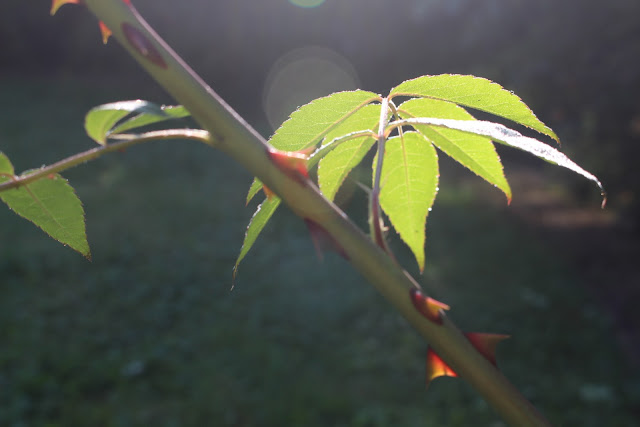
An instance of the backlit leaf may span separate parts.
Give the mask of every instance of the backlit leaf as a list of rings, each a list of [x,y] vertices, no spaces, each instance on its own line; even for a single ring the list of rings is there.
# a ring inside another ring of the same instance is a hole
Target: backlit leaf
[[[318,170],[318,181],[320,189],[325,197],[330,200],[334,200],[338,190],[350,172],[362,161],[364,157],[375,143],[376,139],[370,136],[352,139],[342,143],[324,157],[320,162]]]
[[[262,189],[263,185],[261,181],[259,179],[255,178],[251,185],[248,192],[246,199],[246,204],[248,204],[258,192]]]
[[[379,96],[371,92],[357,90],[338,92],[312,101],[292,113],[289,119],[284,122],[268,141],[273,147],[283,151],[295,151],[316,145],[330,132],[341,124],[362,107],[379,99]]]
[[[359,164],[376,140],[370,136],[362,136],[339,144],[334,149],[321,159],[318,168],[318,183],[322,192],[328,199],[333,200],[338,190],[352,169]],[[332,131],[328,133],[324,140],[325,144],[343,135],[364,130],[376,131],[380,114],[380,105],[366,105],[359,110]]]
[[[143,112],[131,118],[112,128],[109,133],[111,135],[125,132],[137,128],[155,124],[167,120],[184,118],[190,116],[190,114],[185,107],[179,105],[177,106],[161,106],[160,109],[162,112],[161,116],[157,114],[157,110],[154,110],[151,114],[147,112]]]
[[[510,202],[512,195],[511,190],[505,177],[502,164],[491,139],[482,136],[466,134],[453,130],[424,125],[414,125],[415,129],[422,134],[441,150],[464,166],[504,192]],[[426,98],[415,98],[401,104],[398,108],[401,117],[405,118],[416,117],[423,117],[464,120],[476,120],[465,109],[452,103]]]
[[[269,140],[270,144],[275,148],[282,151],[297,151],[316,145],[324,139],[326,135],[337,127],[362,107],[379,99],[379,95],[374,93],[360,90],[333,93],[325,97],[319,98],[302,106],[291,114],[289,118],[278,128]],[[255,196],[262,186],[258,181],[254,180],[247,197],[247,204]]]
[[[412,251],[418,263],[421,272],[424,268],[425,258],[424,253],[426,218],[433,204],[438,188],[439,171],[437,154],[434,146],[420,134],[415,132],[406,132],[401,136],[389,138],[386,143],[386,148],[381,177],[380,207],[387,215],[395,230]]]
[[[281,202],[281,199],[276,196],[272,196],[272,197],[265,199],[261,205],[259,205],[250,222],[247,228],[242,246],[234,267],[234,278],[237,273],[238,269],[240,263],[251,248],[269,220]]]
[[[86,236],[84,212],[82,205],[74,190],[63,177],[57,174],[53,174],[49,176],[27,184],[0,192],[0,197],[15,213],[32,222],[39,227],[53,238],[77,251],[86,257],[90,259],[90,251]],[[6,181],[8,178],[0,176],[0,182]]]
[[[105,146],[108,134],[117,123],[128,115],[138,113],[144,113],[148,115],[163,117],[167,116],[161,108],[155,104],[141,100],[135,100],[131,101],[123,101],[101,105],[93,108],[88,112],[85,118],[85,129],[88,135],[98,143]]]
[[[5,178],[9,178],[15,174],[14,169],[12,164],[8,158],[4,153],[0,152],[0,178],[1,180],[3,175]]]
[[[595,176],[582,168],[561,152],[556,149],[533,138],[524,136],[518,132],[508,128],[500,124],[486,121],[474,121],[424,118],[415,118],[398,121],[391,124],[429,125],[439,127],[458,130],[465,133],[483,136],[490,138],[496,142],[525,151],[553,164],[567,168],[594,182],[599,188],[603,197],[603,205],[606,200],[603,186]]]
[[[486,79],[469,75],[463,75],[441,74],[443,75],[424,76],[404,82],[394,88],[390,93],[391,97],[399,96],[424,97],[448,101],[462,106],[469,107],[505,118],[535,130],[558,141],[558,137],[551,129],[541,122],[519,97],[497,84]]]

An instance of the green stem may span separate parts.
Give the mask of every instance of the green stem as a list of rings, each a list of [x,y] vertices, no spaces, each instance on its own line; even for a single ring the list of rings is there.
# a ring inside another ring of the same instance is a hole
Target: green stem
[[[372,188],[369,199],[369,220],[370,236],[377,245],[382,248],[390,255],[392,255],[391,250],[387,246],[384,234],[384,229],[379,198],[381,189],[381,178],[386,147],[387,134],[385,136],[385,129],[390,118],[390,111],[389,98],[386,97],[381,100],[381,107],[378,125],[377,140],[377,149],[376,166],[374,175]]]
[[[11,177],[11,180],[5,182],[0,184],[0,191],[2,191],[25,185],[54,173],[58,173],[84,163],[98,158],[105,154],[125,149],[131,146],[145,142],[161,140],[176,139],[187,139],[200,141],[208,144],[212,144],[208,132],[202,130],[188,129],[175,129],[173,130],[154,131],[141,134],[127,134],[115,135],[110,138],[121,140],[120,141],[97,147],[74,155],[61,160],[53,164],[23,175]]]
[[[209,131],[218,148],[234,159],[279,195],[286,204],[299,216],[310,219],[323,227],[341,247],[353,266],[392,304],[454,370],[479,391],[496,411],[510,424],[518,426],[543,426],[548,424],[544,418],[509,382],[488,360],[477,351],[446,315],[442,325],[428,320],[417,311],[411,302],[409,290],[420,286],[381,249],[377,246],[334,205],[325,199],[311,181],[301,181],[279,169],[267,155],[268,146],[262,137],[256,132],[211,89],[166,45],[132,7],[119,0],[84,0],[89,9],[113,31],[113,35],[154,79],[191,112],[196,121]],[[138,49],[143,44],[147,49]]]

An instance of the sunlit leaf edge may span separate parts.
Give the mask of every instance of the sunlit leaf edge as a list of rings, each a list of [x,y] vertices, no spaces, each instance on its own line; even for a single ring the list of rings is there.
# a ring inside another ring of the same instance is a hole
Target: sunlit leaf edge
[[[451,74],[441,74],[439,75],[427,75],[404,81],[391,90],[389,95],[390,99],[397,96],[420,97],[430,97],[483,111],[512,121],[535,130],[559,142],[559,138],[552,129],[545,125],[519,97],[499,84],[488,79],[471,75]],[[493,101],[493,104],[486,104]],[[457,92],[458,96],[454,96]]]
[[[527,152],[541,159],[553,164],[564,167],[594,182],[599,188],[603,197],[603,206],[606,201],[606,193],[600,181],[595,176],[578,165],[558,150],[534,138],[528,137],[499,123],[478,120],[474,121],[442,119],[423,118],[405,119],[390,123],[390,126],[405,125],[425,125],[438,126],[457,130],[462,132],[484,136],[490,138],[496,142]]]
[[[90,260],[91,254],[86,234],[85,215],[84,208],[73,187],[60,174],[52,174],[36,181],[14,188],[0,192],[0,198],[14,213],[31,222],[54,239],[78,252]],[[54,197],[56,203],[61,203],[60,199],[63,197],[67,199],[63,202],[68,209],[70,205],[81,217],[75,219],[75,227],[79,229],[80,233],[71,233],[68,228],[61,225],[58,217],[50,211],[52,207],[47,205],[41,209],[45,217],[57,224],[57,228],[51,229],[45,224],[43,219],[36,218],[25,211],[25,206],[20,204],[20,200],[16,201],[15,196],[20,193],[28,193],[28,198],[34,200],[38,205],[42,204],[41,196],[51,197],[51,188],[39,189],[41,185],[51,185],[52,183],[63,189],[62,196],[58,195]],[[26,175],[34,171],[26,171]],[[6,180],[0,179],[0,183]]]
[[[129,114],[144,113],[160,116],[166,115],[159,106],[150,102],[141,100],[131,100],[127,101],[122,101],[100,105],[93,108],[85,115],[85,131],[96,142],[101,145],[105,145],[108,134],[115,125]]]
[[[424,246],[426,239],[426,223],[428,215],[434,203],[438,190],[439,173],[438,156],[434,146],[418,132],[404,132],[402,136],[394,136],[387,140],[381,179],[380,205],[383,211],[402,240],[413,252],[421,272],[424,270],[425,263]],[[415,190],[415,184],[412,193],[423,193],[425,197],[412,203],[420,206],[422,210],[418,210],[412,207],[402,209],[397,199],[403,195],[403,188],[391,186],[390,177],[398,169],[402,169],[400,175],[405,175],[405,184],[414,183],[422,184],[426,187]],[[422,181],[417,181],[410,170],[419,174],[423,171],[427,173]],[[398,165],[389,163],[398,152],[402,160]],[[407,224],[406,215],[411,215],[413,220],[411,224]],[[407,149],[409,140],[411,144],[411,155],[407,155]],[[434,169],[427,172],[423,169],[430,166]],[[401,151],[396,152],[398,145],[403,145]],[[419,222],[418,229],[409,229],[414,226]],[[373,173],[375,174],[375,163],[374,159]],[[418,162],[412,165],[407,162]],[[421,154],[421,158],[416,154]]]
[[[173,120],[187,117],[191,115],[183,106],[179,105],[173,106],[161,106],[159,107],[162,114],[157,114],[157,111],[150,112],[144,112],[132,117],[131,118],[112,128],[107,135],[111,135],[125,132],[137,128],[159,123],[168,120]]]
[[[444,129],[425,125],[413,125],[414,129],[421,133],[439,149],[463,166],[504,193],[509,204],[512,198],[512,191],[504,173],[502,162],[491,139],[483,136],[459,132],[448,128],[446,133]],[[465,120],[476,120],[468,111],[456,104],[429,98],[413,98],[397,106],[397,110],[401,118],[416,118],[426,115],[428,109],[429,114],[441,113],[430,117],[435,118]],[[464,146],[452,139],[452,134],[463,135]],[[432,108],[436,104],[440,109]],[[473,148],[474,152],[470,152],[468,148]],[[477,153],[480,149],[481,156]]]
[[[270,198],[266,198],[258,207],[251,219],[246,230],[244,240],[233,270],[234,277],[237,275],[240,262],[242,261],[253,245],[271,217],[274,213],[282,201],[277,196],[273,196]]]

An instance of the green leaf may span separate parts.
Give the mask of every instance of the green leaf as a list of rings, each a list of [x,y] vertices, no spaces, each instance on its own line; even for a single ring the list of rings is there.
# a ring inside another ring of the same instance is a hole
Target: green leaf
[[[86,257],[90,259],[90,251],[86,236],[84,212],[82,205],[74,190],[63,177],[56,173],[45,178],[1,192],[0,197],[15,213],[32,222],[39,227],[53,238],[77,251]],[[0,177],[0,182],[9,179]]]
[[[8,158],[4,153],[0,152],[0,179],[2,179],[2,176],[7,176],[5,177],[9,178],[15,174],[14,169],[12,164]]]
[[[161,106],[159,110],[163,112],[159,116],[156,109],[152,113],[144,112],[139,114],[111,129],[107,134],[116,134],[125,132],[133,129],[158,123],[167,120],[184,118],[190,116],[190,113],[182,106]]]
[[[441,150],[467,168],[504,192],[510,202],[512,195],[510,187],[504,175],[503,166],[492,141],[488,138],[476,135],[464,134],[458,131],[424,125],[414,125],[415,129],[422,134]],[[426,98],[415,98],[405,102],[398,107],[401,118],[424,117],[463,120],[476,120],[465,109],[452,103]]]
[[[155,104],[145,101],[137,100],[131,101],[122,101],[98,106],[91,109],[87,114],[85,118],[85,130],[89,136],[101,145],[105,145],[107,137],[110,132],[115,125],[129,114],[142,113],[155,116],[166,117],[167,115],[160,107]]]
[[[537,131],[558,141],[558,137],[551,129],[541,122],[519,97],[490,80],[469,75],[459,75],[444,74],[432,76],[424,76],[403,82],[390,91],[390,97],[400,96],[419,97],[425,97],[447,101],[486,112],[508,119]]]
[[[322,192],[328,199],[333,200],[338,190],[352,169],[359,164],[370,149],[376,140],[370,136],[362,136],[342,142],[320,160],[318,168],[318,183]],[[377,131],[380,113],[380,105],[366,105],[326,135],[323,144],[329,143],[344,135],[348,135],[365,130]]]
[[[525,151],[553,164],[564,167],[573,171],[594,182],[600,189],[603,196],[605,195],[604,188],[600,182],[596,177],[579,166],[561,152],[556,149],[533,138],[524,136],[519,133],[500,124],[486,121],[473,121],[423,118],[418,118],[406,119],[391,123],[390,125],[428,125],[457,130],[463,132],[487,137],[499,143]]]
[[[267,223],[281,202],[281,199],[274,195],[273,197],[265,199],[263,203],[259,205],[250,222],[247,228],[241,250],[234,267],[234,278],[237,274],[238,268],[240,263],[251,248]]]
[[[316,145],[328,134],[361,108],[370,103],[380,99],[379,95],[367,91],[355,90],[334,93],[325,97],[319,98],[301,107],[292,113],[289,119],[284,122],[276,131],[269,141],[272,146],[282,151],[295,151]]]
[[[248,204],[258,192],[262,189],[263,185],[261,181],[259,179],[255,178],[251,185],[248,192],[246,199],[246,204]]]
[[[424,271],[425,259],[424,251],[426,219],[435,199],[438,188],[439,171],[437,154],[433,145],[420,134],[415,132],[406,132],[402,135],[387,139],[381,177],[381,190],[379,198],[381,207],[388,217],[393,226],[402,239],[409,247],[416,258],[420,271]]]
[[[376,139],[370,136],[356,138],[342,143],[324,157],[320,162],[318,170],[318,181],[320,189],[326,198],[333,201],[340,187],[353,168],[359,164],[375,143]]]
[[[298,151],[316,145],[328,134],[361,108],[370,103],[379,100],[380,96],[374,93],[360,90],[333,93],[325,97],[316,99],[294,111],[286,121],[278,128],[269,141],[274,148],[285,151]],[[256,178],[251,186],[247,198],[247,203],[255,196],[262,186]]]

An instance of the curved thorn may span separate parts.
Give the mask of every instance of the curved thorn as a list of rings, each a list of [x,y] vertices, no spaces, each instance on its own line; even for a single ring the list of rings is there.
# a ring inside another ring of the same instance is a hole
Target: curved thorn
[[[480,353],[495,366],[497,366],[496,357],[496,348],[498,343],[510,337],[509,335],[500,334],[468,332],[464,334],[473,346]]]
[[[308,218],[304,218],[304,221],[310,233],[318,257],[321,262],[323,259],[323,250],[333,250],[346,260],[350,260],[344,248],[326,231],[326,229],[316,222]]]
[[[107,43],[109,39],[112,34],[112,31],[103,23],[105,22],[100,21],[99,24],[100,31],[102,36],[103,44],[107,44]]]
[[[281,151],[270,147],[267,152],[272,162],[283,172],[300,183],[304,183],[309,177],[307,166],[308,157],[310,153],[309,149],[291,152]],[[315,148],[311,147],[311,152]]]
[[[436,352],[430,348],[427,350],[426,365],[426,385],[427,389],[433,379],[439,377],[443,376],[454,377],[458,377],[458,375],[449,365],[444,362]]]
[[[412,288],[410,291],[410,298],[415,308],[426,318],[436,324],[442,325],[443,321],[442,319],[441,310],[450,310],[449,306],[430,297],[423,295],[417,288]]]
[[[83,4],[82,0],[52,0],[52,3],[50,11],[50,15],[52,16],[56,14],[56,13],[60,8],[61,7],[66,4]]]

